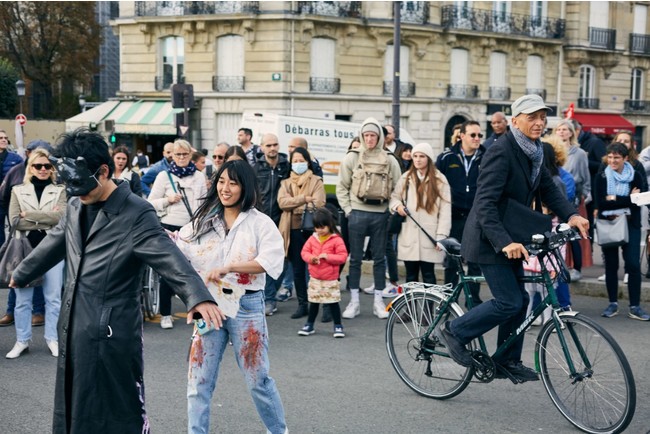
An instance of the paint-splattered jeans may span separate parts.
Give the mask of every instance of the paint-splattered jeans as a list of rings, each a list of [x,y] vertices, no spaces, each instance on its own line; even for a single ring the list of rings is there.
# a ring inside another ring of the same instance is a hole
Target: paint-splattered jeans
[[[273,434],[279,434],[287,432],[283,405],[274,380],[269,375],[268,344],[268,331],[264,311],[264,294],[262,290],[252,294],[245,294],[240,300],[240,307],[236,318],[228,318],[219,331],[211,331],[203,335],[196,334],[193,339],[190,354],[188,377],[188,433],[208,433],[210,422],[210,404],[217,380],[221,360],[228,343],[231,339],[237,363],[244,376],[258,413],[268,431]]]

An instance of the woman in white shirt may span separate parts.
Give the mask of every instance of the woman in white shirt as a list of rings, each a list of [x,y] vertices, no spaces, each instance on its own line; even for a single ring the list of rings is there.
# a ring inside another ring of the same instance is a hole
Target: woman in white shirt
[[[198,323],[194,331],[190,353],[188,380],[188,433],[209,433],[210,404],[219,372],[219,365],[228,343],[232,342],[234,353],[260,417],[268,432],[275,434],[287,432],[282,402],[274,381],[269,375],[268,344],[268,331],[264,311],[264,288],[267,273],[276,280],[282,271],[284,259],[283,238],[270,218],[255,208],[258,197],[255,174],[248,161],[227,161],[216,175],[205,202],[200,206],[191,223],[182,227],[176,243],[206,282],[225,319],[221,328],[214,330],[214,325]]]
[[[161,171],[157,176],[147,199],[154,207],[161,218],[161,223],[164,228],[171,232],[177,231],[191,220],[193,213],[198,209],[206,194],[206,179],[203,173],[199,171],[191,160],[192,149],[190,143],[184,140],[175,140],[170,169]],[[162,329],[170,329],[174,326],[171,314],[171,301],[173,294],[171,287],[162,279],[160,286],[160,301],[161,325]]]

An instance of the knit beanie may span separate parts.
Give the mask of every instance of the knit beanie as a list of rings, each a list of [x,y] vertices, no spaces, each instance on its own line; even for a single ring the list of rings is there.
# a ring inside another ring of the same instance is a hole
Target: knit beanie
[[[379,128],[380,128],[377,124],[371,123],[367,123],[363,125],[361,129],[361,133],[362,135],[367,132],[371,132],[377,134],[378,137],[382,137]]]
[[[426,143],[418,143],[412,148],[411,155],[412,155],[418,152],[422,153],[428,156],[431,160],[431,161],[435,163],[436,159],[435,158],[434,152],[430,144]]]

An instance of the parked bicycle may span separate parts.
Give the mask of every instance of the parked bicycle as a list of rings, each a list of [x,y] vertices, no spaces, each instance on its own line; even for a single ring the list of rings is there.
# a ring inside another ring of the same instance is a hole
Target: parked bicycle
[[[533,236],[532,243],[526,247],[531,256],[538,256],[542,271],[539,275],[522,277],[520,281],[543,284],[548,294],[507,340],[490,357],[483,337],[479,337],[466,346],[472,353],[473,364],[469,367],[460,366],[452,360],[437,334],[439,326],[464,314],[458,302],[461,291],[467,297],[470,309],[473,303],[468,283],[485,281],[483,277],[464,275],[460,253],[460,243],[453,238],[437,242],[459,265],[459,282],[454,289],[449,285],[435,285],[413,282],[403,285],[404,293],[392,301],[387,308],[389,312],[385,337],[389,358],[399,377],[417,394],[436,399],[447,399],[459,395],[471,382],[490,383],[497,373],[504,373],[517,385],[517,380],[494,363],[530,326],[548,306],[553,310],[552,318],[540,330],[535,346],[535,367],[553,403],[567,420],[581,430],[590,433],[620,433],[629,425],[635,412],[636,400],[635,382],[629,363],[620,347],[608,332],[588,317],[575,311],[563,311],[559,305],[554,284],[555,279],[569,279],[569,274],[559,249],[566,243],[581,237],[566,224],[558,225],[557,232]]]

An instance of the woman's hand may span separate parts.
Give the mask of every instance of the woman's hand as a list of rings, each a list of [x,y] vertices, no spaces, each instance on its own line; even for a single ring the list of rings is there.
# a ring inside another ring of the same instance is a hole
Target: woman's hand
[[[180,194],[176,193],[172,194],[169,194],[167,197],[167,201],[170,205],[179,202],[182,198],[182,196]]]
[[[398,205],[396,209],[396,211],[400,216],[405,217],[407,216],[406,209],[403,205]]]
[[[522,244],[513,242],[502,249],[502,251],[508,259],[522,259],[528,261],[529,257],[528,252]]]
[[[631,194],[641,193],[639,192],[641,192],[639,188],[637,187],[636,187],[631,190]]]
[[[206,278],[206,282],[212,282],[217,283],[227,274],[231,272],[229,267],[227,266],[223,266],[225,267],[218,267],[211,270],[207,273]]]
[[[19,215],[21,218],[25,218],[26,217],[26,213],[25,211],[21,211],[19,214]]]
[[[312,203],[314,200],[315,199],[311,196],[307,195],[306,197],[305,195],[305,201],[308,205],[308,203]]]
[[[225,321],[227,317],[221,310],[216,303],[207,301],[198,304],[189,311],[187,315],[187,325],[192,323],[194,314],[199,313],[204,320],[207,324],[213,323],[212,324],[216,330],[220,329],[222,327],[223,321]]]

